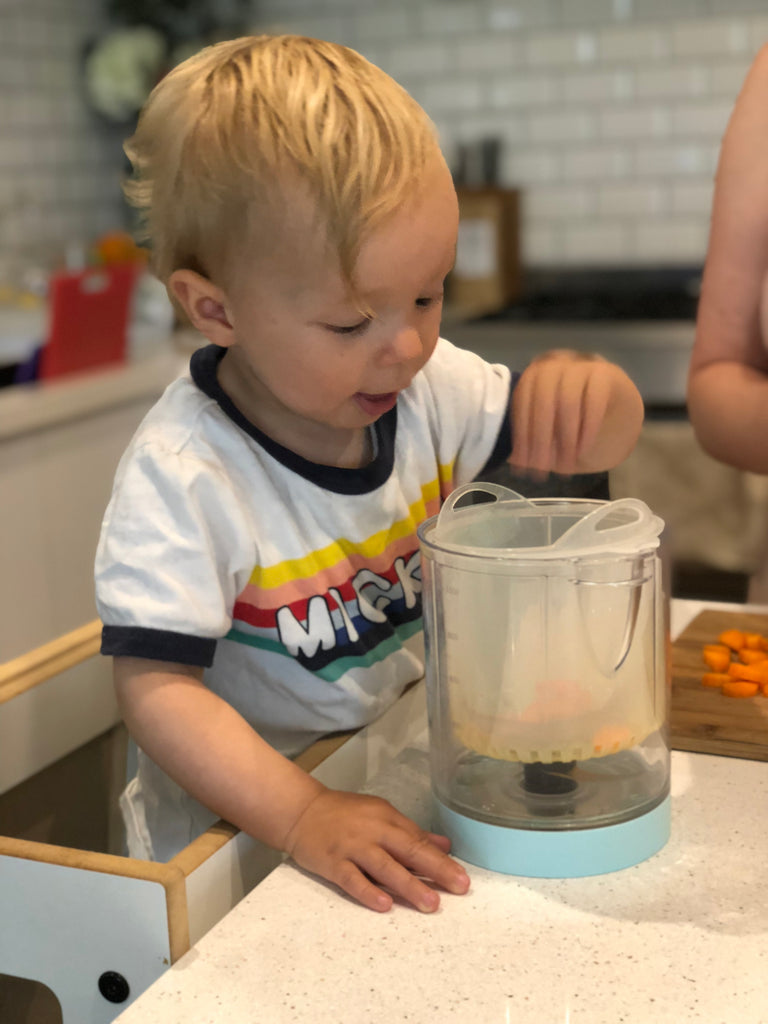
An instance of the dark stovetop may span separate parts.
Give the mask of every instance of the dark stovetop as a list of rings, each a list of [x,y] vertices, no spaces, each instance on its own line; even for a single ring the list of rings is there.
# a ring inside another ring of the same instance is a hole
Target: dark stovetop
[[[530,271],[526,273],[521,296],[502,310],[482,316],[484,320],[555,321],[607,320],[695,320],[701,279],[702,267],[678,267],[657,269],[614,268],[608,269]]]

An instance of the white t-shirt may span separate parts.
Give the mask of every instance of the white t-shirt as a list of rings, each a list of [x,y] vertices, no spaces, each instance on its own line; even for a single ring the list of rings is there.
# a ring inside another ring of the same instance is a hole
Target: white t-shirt
[[[96,557],[96,604],[104,625],[102,652],[205,666],[204,683],[234,707],[275,748],[290,757],[328,732],[361,726],[377,718],[424,669],[412,640],[421,637],[421,590],[417,525],[438,511],[442,497],[509,452],[510,372],[440,340],[430,361],[398,399],[396,407],[375,423],[375,459],[360,470],[314,465],[272,441],[242,417],[218,385],[215,372],[224,350],[210,345],[194,354],[189,375],[173,383],[145,418],[120,462]],[[138,772],[122,799],[131,855],[165,861],[206,828],[217,817],[191,799],[139,750]]]

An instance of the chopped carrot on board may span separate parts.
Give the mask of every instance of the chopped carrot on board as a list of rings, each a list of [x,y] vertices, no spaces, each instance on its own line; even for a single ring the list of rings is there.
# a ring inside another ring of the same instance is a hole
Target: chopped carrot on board
[[[745,634],[740,630],[736,629],[728,629],[721,633],[718,638],[721,643],[726,645],[733,650],[737,651],[744,647]]]
[[[768,666],[765,662],[754,665],[747,665],[736,661],[731,663],[728,669],[728,674],[733,678],[737,680],[745,680],[759,684],[764,682],[768,682]]]
[[[755,696],[760,689],[759,683],[742,680],[732,679],[722,685],[721,690],[724,696],[739,698],[746,698]]]
[[[710,670],[703,673],[700,679],[703,685],[712,688],[719,688],[723,695],[731,697],[750,697],[760,694],[768,698],[768,635],[733,628],[722,631],[715,642],[702,644],[702,658]]]
[[[727,670],[731,660],[730,651],[726,649],[709,648],[705,647],[702,654],[704,662],[715,672],[722,672]]]
[[[738,652],[738,659],[745,664],[755,664],[768,661],[768,653],[764,651],[755,649],[743,648]]]
[[[726,682],[732,681],[733,677],[726,673],[716,672],[711,672],[702,674],[702,683],[706,686],[715,688],[719,688]]]
[[[756,633],[746,633],[744,639],[744,648],[752,650],[757,650],[761,649],[761,642],[762,638],[760,634]]]

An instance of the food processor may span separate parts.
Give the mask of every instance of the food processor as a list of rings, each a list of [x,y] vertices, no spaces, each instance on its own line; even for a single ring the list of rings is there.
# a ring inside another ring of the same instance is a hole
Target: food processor
[[[635,865],[663,848],[670,834],[667,648],[667,610],[658,551],[663,522],[640,500],[529,499],[493,483],[472,483],[453,492],[439,514],[420,525],[431,774],[436,813],[435,830],[452,838],[452,854],[473,864],[512,874],[541,877],[572,877],[604,873]]]

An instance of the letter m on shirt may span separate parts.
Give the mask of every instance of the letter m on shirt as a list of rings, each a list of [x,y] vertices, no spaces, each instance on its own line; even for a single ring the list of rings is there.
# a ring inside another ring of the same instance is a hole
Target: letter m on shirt
[[[306,626],[296,618],[288,606],[281,607],[276,614],[276,621],[279,637],[292,657],[297,657],[299,653],[310,659],[319,649],[330,650],[336,645],[336,635],[328,605],[323,596],[313,596],[307,603]]]

